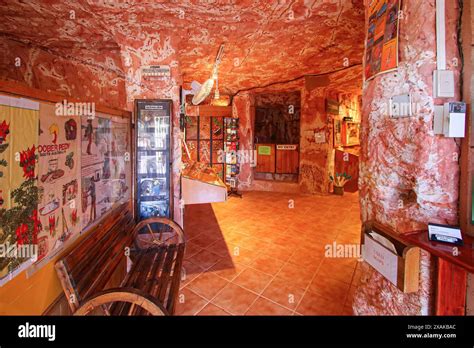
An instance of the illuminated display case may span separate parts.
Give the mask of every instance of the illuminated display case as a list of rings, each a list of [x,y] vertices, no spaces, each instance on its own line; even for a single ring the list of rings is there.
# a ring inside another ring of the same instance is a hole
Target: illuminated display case
[[[136,105],[135,127],[136,147],[136,178],[135,182],[136,214],[138,220],[142,220],[150,217],[164,217],[171,218],[171,206],[172,202],[171,187],[171,132],[172,128],[171,117],[171,101],[167,100],[137,100]]]

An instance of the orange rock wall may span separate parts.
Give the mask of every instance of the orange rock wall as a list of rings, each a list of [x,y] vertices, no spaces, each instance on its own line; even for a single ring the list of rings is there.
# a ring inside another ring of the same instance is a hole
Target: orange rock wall
[[[125,79],[122,70],[122,64],[119,50],[113,50],[101,55],[94,51],[88,51],[78,59],[74,55],[69,56],[60,52],[34,45],[24,43],[4,37],[0,37],[0,49],[2,53],[0,61],[0,79],[22,82],[30,87],[61,94],[66,97],[77,97],[89,102],[93,102],[110,107],[124,109],[126,105]]]
[[[401,233],[426,227],[428,222],[458,224],[459,144],[457,140],[433,135],[433,106],[445,101],[433,99],[432,77],[436,64],[435,0],[421,1],[403,1],[399,46],[400,62],[398,71],[381,75],[365,83],[363,92],[360,196],[362,221],[374,220],[392,227]],[[365,263],[364,274],[353,305],[356,314],[420,315],[432,312],[434,265],[428,254],[422,253],[420,292],[406,295],[400,291]],[[458,18],[457,1],[448,1],[446,8],[447,67],[455,72],[457,97],[459,97],[459,63],[456,33],[456,22]],[[400,119],[390,119],[385,111],[389,97],[410,92],[416,109],[413,117]]]

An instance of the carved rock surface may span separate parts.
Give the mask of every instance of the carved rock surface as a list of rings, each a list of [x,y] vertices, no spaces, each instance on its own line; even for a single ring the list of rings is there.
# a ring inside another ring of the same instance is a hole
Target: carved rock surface
[[[444,102],[432,99],[432,78],[436,65],[435,0],[421,1],[402,1],[403,18],[400,22],[400,39],[399,43],[400,63],[398,71],[381,75],[367,82],[363,91],[362,128],[361,140],[360,193],[362,221],[374,220],[394,228],[400,233],[426,228],[428,222],[454,224],[458,222],[457,210],[459,179],[459,144],[455,139],[435,136],[432,129],[434,105]],[[367,265],[365,276],[367,280],[358,289],[353,308],[357,314],[388,314],[397,315],[410,314],[417,315],[430,313],[433,309],[430,302],[433,298],[433,267],[429,254],[423,253],[421,263],[420,289],[417,293],[405,294],[380,276],[376,271]],[[459,66],[452,64],[459,60],[457,48],[456,23],[458,16],[457,3],[446,7],[447,67],[455,72],[456,93],[459,97]],[[386,113],[389,97],[411,92],[415,110],[412,118],[392,119]]]
[[[179,66],[184,82],[189,83],[193,80],[203,82],[210,76],[219,45],[225,42],[225,52],[220,69],[219,82],[222,93],[234,93],[239,90],[291,79],[307,74],[331,71],[342,68],[343,64],[360,64],[363,52],[364,9],[362,0],[342,1],[262,1],[256,0],[234,1],[146,1],[136,0],[120,1],[90,0],[84,1],[62,0],[12,1],[0,0],[0,32],[2,36],[24,44],[40,47],[55,56],[86,65],[91,68],[91,78],[82,77],[84,93],[100,95],[98,89],[91,85],[102,79],[103,89],[112,88],[127,81],[126,96],[135,95],[140,84],[140,77],[138,71],[130,72],[128,66],[140,66],[152,64],[170,64],[174,70]],[[68,63],[50,58],[38,57],[45,65],[44,69],[34,68],[34,79],[59,78],[70,69],[75,69],[75,62],[67,68]],[[101,68],[115,74],[120,81],[112,84],[113,78],[95,70]],[[52,89],[67,89],[71,83],[58,86],[52,81]],[[13,62],[9,58],[3,65]],[[27,62],[31,57],[24,56]],[[20,75],[27,72],[19,70]]]

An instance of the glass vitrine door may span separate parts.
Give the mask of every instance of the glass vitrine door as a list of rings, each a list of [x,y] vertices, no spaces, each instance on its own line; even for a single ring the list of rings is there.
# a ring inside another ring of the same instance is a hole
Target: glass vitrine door
[[[136,170],[136,188],[137,206],[136,208],[138,219],[141,220],[151,217],[171,217],[171,172],[171,101],[137,101],[136,136],[136,149],[137,157]]]

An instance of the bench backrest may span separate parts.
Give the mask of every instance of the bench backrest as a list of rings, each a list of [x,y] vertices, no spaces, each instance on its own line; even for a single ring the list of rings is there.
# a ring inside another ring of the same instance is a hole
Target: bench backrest
[[[104,221],[95,226],[81,242],[68,254],[57,262],[55,267],[70,307],[73,313],[79,308],[83,300],[96,292],[104,289],[126,252],[126,248],[131,246],[133,239],[132,233],[135,223],[128,202],[114,209]]]

